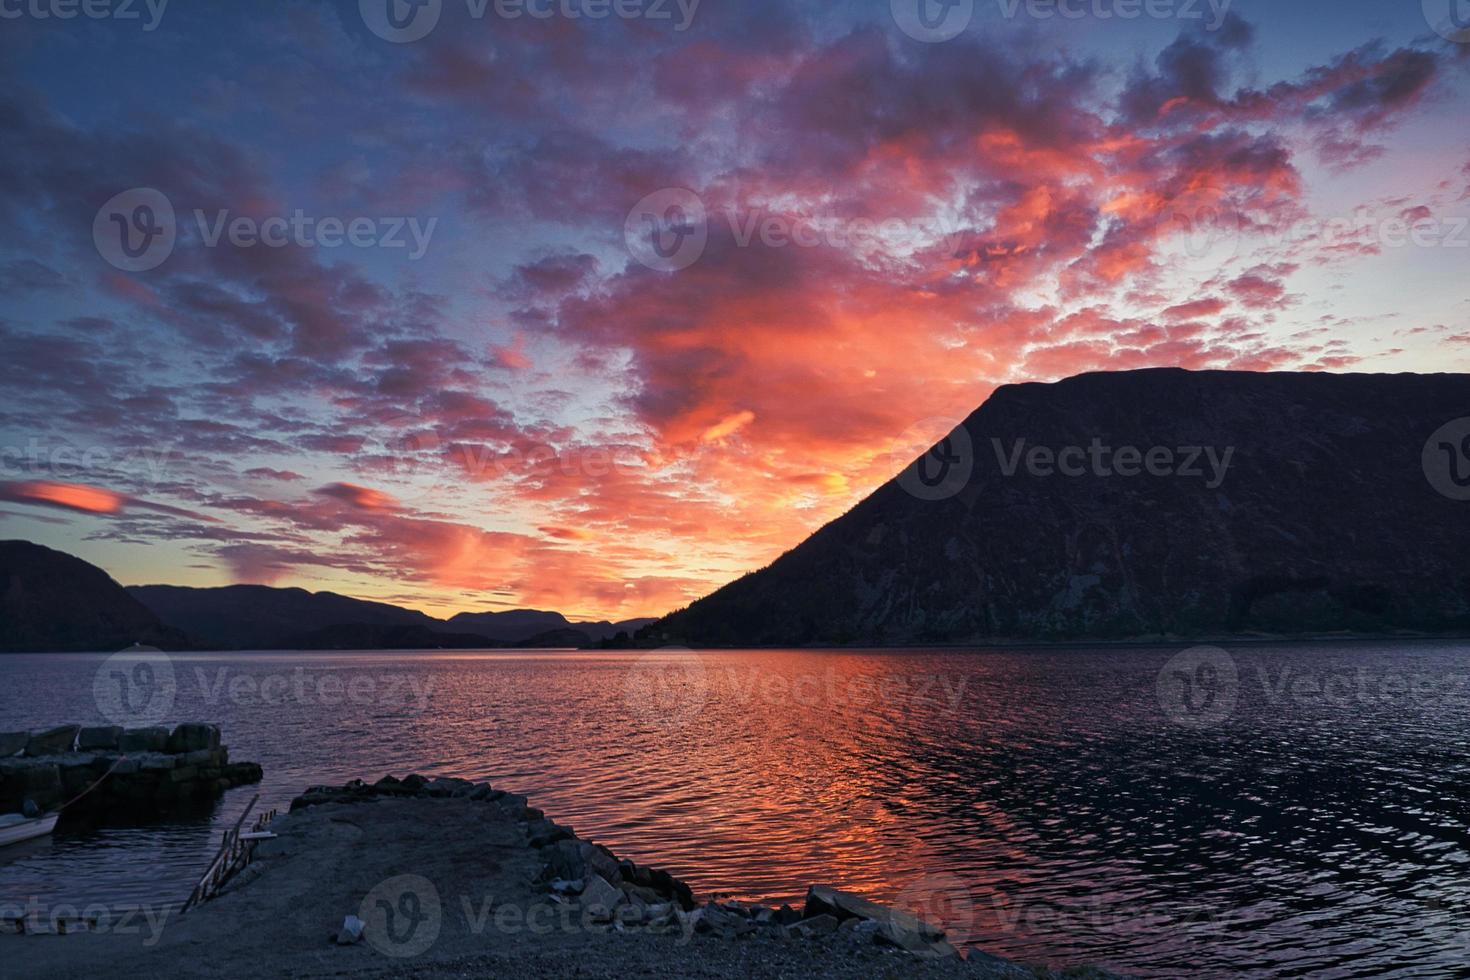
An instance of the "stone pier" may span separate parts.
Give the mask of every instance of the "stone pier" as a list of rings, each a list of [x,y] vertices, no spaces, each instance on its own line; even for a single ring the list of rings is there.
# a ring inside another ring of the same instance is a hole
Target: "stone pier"
[[[45,810],[54,809],[86,792],[66,813],[106,812],[140,816],[165,815],[189,803],[216,798],[229,788],[261,780],[261,766],[248,762],[231,763],[217,725],[186,723],[173,727],[124,728],[115,726],[91,727],[65,725],[44,731],[0,734],[0,813],[18,812],[27,798]]]

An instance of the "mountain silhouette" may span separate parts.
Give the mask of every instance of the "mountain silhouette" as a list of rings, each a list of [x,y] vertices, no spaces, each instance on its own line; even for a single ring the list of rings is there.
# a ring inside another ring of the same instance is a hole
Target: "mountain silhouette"
[[[901,644],[1132,639],[1354,632],[1470,631],[1470,422],[1470,375],[1262,373],[1152,369],[1002,386],[970,416],[887,484],[764,569],[747,575],[641,631],[641,644],[679,643],[691,646]]]

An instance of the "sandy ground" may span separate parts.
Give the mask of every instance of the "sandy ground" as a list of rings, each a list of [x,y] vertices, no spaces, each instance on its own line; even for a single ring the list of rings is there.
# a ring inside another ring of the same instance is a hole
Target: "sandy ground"
[[[63,936],[0,935],[0,973],[9,978],[330,977],[514,978],[749,977],[1034,977],[1054,974],[1018,968],[998,960],[927,960],[864,943],[847,934],[815,938],[780,938],[772,930],[733,940],[680,932],[655,936],[636,927],[622,933],[584,920],[578,904],[556,904],[539,878],[542,855],[527,843],[524,826],[497,804],[457,799],[402,799],[316,806],[277,819],[271,828],[279,837],[258,846],[255,863],[219,897],[184,915],[155,912],[95,933]],[[348,914],[368,921],[367,937],[353,945],[337,945],[333,939]]]

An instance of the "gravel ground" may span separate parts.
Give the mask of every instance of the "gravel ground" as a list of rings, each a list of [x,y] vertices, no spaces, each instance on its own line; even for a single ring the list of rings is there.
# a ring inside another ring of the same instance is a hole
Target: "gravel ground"
[[[862,941],[848,932],[814,938],[785,938],[769,927],[735,940],[681,931],[660,935],[585,921],[577,902],[558,904],[540,882],[543,854],[528,843],[522,815],[499,804],[456,799],[383,799],[313,806],[277,819],[271,828],[279,837],[258,846],[254,864],[216,899],[184,915],[170,914],[155,927],[140,919],[126,935],[120,930],[66,936],[0,935],[0,961],[6,978],[278,977],[549,978],[869,978],[1106,976],[1089,971],[1053,972],[1027,969],[979,953],[960,959],[925,959]],[[370,923],[364,940],[346,946],[332,941],[347,915],[360,915]]]

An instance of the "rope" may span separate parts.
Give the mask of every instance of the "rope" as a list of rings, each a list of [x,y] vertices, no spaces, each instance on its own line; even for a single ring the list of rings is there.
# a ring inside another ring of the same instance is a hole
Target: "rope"
[[[128,759],[128,756],[124,755],[116,760],[109,769],[105,772],[96,780],[79,794],[60,807],[57,812],[64,810],[84,797],[104,781],[120,764]]]

